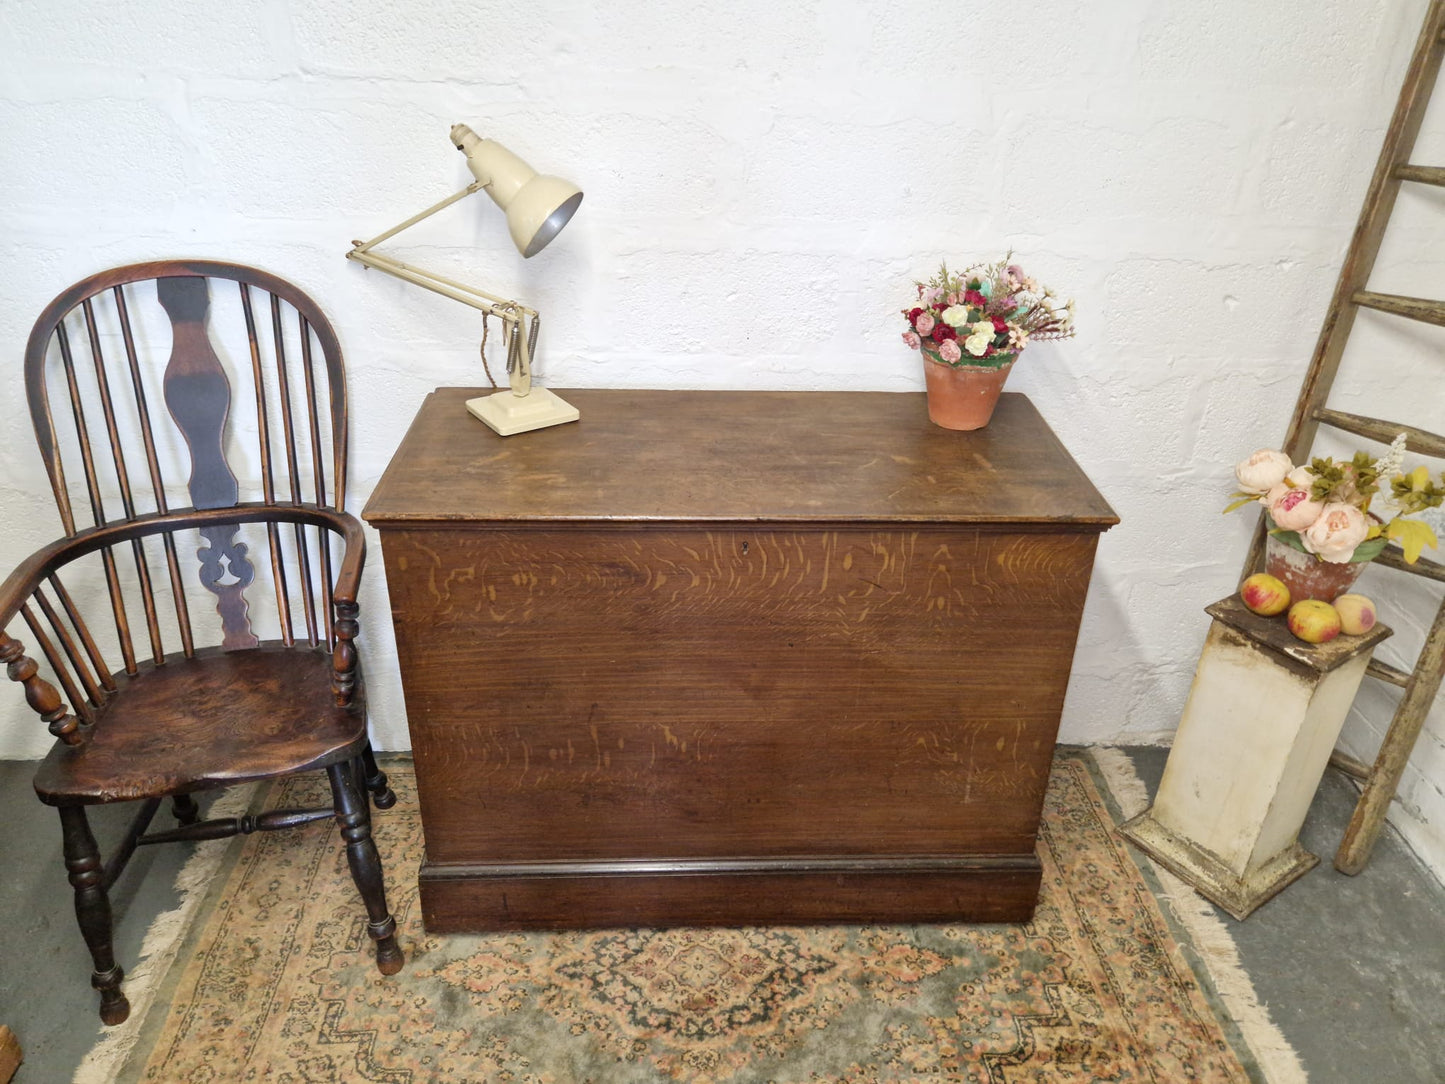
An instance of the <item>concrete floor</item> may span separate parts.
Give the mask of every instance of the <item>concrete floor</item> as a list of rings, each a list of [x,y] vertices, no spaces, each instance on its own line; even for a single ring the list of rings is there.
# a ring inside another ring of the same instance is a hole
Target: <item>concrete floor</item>
[[[1224,916],[1258,992],[1316,1084],[1445,1084],[1445,891],[1392,833],[1385,833],[1367,870],[1355,879],[1335,873],[1329,861],[1354,804],[1354,786],[1331,771],[1320,789],[1302,837],[1304,845],[1324,858],[1320,866],[1242,923]],[[15,1030],[26,1055],[15,1084],[64,1084],[97,1036],[96,999],[87,982],[90,963],[74,924],[69,889],[59,857],[58,818],[35,800],[29,786],[32,764],[0,761],[0,798],[7,830],[0,839],[0,1022]],[[172,846],[140,850],[113,895],[119,960],[130,967],[152,917],[175,904],[170,885],[189,848]],[[1152,792],[1163,770],[1165,749],[1132,749],[1136,767]],[[117,831],[118,819],[107,815],[96,833]]]

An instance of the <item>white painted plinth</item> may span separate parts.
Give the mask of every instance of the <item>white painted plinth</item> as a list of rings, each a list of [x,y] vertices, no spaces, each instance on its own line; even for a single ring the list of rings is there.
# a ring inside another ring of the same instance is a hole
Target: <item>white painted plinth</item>
[[[1235,596],[1206,608],[1214,619],[1153,806],[1120,830],[1137,845],[1237,918],[1241,919],[1319,862],[1298,844],[1299,831],[1374,649],[1391,631],[1378,623],[1366,636],[1340,637],[1326,645],[1308,645],[1293,638],[1281,618],[1262,618],[1249,612]]]

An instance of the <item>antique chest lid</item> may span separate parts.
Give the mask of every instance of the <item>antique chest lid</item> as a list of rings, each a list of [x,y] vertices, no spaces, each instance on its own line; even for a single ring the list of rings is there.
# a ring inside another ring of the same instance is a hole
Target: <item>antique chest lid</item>
[[[377,526],[399,525],[581,521],[1036,524],[1100,532],[1119,520],[1025,396],[1005,393],[987,428],[967,433],[944,430],[929,422],[923,393],[586,390],[557,392],[581,411],[581,421],[503,438],[467,413],[464,401],[485,391],[444,387],[429,395],[365,508],[363,518]]]

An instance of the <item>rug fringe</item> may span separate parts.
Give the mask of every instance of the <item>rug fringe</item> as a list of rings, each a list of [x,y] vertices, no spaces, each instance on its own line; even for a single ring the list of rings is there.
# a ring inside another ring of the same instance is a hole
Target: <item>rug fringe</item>
[[[114,1028],[100,1028],[97,1041],[76,1070],[71,1084],[112,1084],[124,1067],[138,1040],[161,983],[173,963],[228,849],[229,839],[200,842],[176,876],[174,887],[180,901],[176,907],[157,916],[148,928],[141,946],[139,964],[126,975],[123,988],[132,1008],[126,1022]],[[255,786],[244,786],[224,794],[214,802],[206,814],[210,817],[234,817],[245,813],[255,798]]]
[[[1307,1077],[1299,1056],[1271,1018],[1267,1006],[1262,1004],[1239,958],[1237,945],[1210,903],[1172,873],[1156,865],[1152,865],[1176,920],[1187,930],[1222,1002],[1255,1056],[1270,1084],[1305,1084]],[[1100,746],[1089,749],[1124,818],[1140,814],[1149,804],[1148,789],[1136,773],[1129,757],[1120,749]]]

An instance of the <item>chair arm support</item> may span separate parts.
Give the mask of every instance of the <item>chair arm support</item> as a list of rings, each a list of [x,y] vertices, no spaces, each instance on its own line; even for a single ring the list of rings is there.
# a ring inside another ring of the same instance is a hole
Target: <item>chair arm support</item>
[[[335,642],[332,650],[333,672],[332,688],[338,707],[349,707],[352,703],[356,687],[358,655],[354,639],[359,630],[358,615],[360,605],[351,601],[343,601],[338,598],[334,602],[334,622]]]
[[[8,678],[23,685],[27,701],[35,712],[47,723],[51,733],[65,743],[71,745],[83,744],[86,736],[77,719],[69,710],[54,687],[39,676],[36,662],[24,654],[23,644],[0,629],[0,663],[5,663]]]

